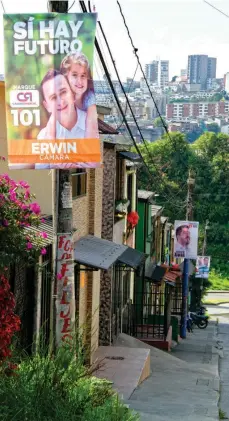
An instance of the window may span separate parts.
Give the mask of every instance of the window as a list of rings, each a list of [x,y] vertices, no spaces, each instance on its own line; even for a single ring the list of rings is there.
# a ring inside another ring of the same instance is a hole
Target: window
[[[79,169],[72,173],[72,198],[74,199],[81,196],[86,195],[87,191],[87,174],[85,169]]]

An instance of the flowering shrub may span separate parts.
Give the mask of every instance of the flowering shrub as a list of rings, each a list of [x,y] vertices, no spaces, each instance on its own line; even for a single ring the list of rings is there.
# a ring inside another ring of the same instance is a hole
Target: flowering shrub
[[[0,364],[5,359],[10,356],[10,346],[13,335],[20,327],[20,318],[14,314],[15,301],[8,282],[7,271],[10,266],[20,260],[31,264],[36,262],[39,254],[45,255],[47,250],[43,247],[44,241],[47,236],[46,232],[36,233],[32,230],[24,229],[35,226],[39,226],[41,220],[40,207],[37,203],[32,201],[34,196],[30,193],[29,185],[24,181],[17,182],[13,180],[6,174],[1,174],[0,177]]]
[[[30,192],[29,185],[24,181],[17,182],[13,180],[6,174],[2,174],[0,177],[0,268],[8,266],[13,262],[20,260],[28,261],[32,262],[40,253],[44,255],[47,252],[43,246],[43,238],[47,238],[47,233],[42,233],[36,234],[32,231],[22,229],[25,227],[39,226],[41,220],[40,207],[37,202],[32,202],[33,196]]]
[[[19,330],[20,326],[20,320],[18,316],[14,314],[15,301],[13,295],[13,294],[10,290],[10,286],[6,276],[2,273],[0,276],[0,364],[6,358],[11,356],[10,346],[14,333]]]

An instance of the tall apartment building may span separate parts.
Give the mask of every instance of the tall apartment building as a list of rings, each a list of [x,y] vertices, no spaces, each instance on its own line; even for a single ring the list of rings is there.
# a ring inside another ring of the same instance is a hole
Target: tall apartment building
[[[201,88],[204,89],[206,88],[207,77],[208,69],[208,56],[206,55],[189,55],[188,58],[188,80],[190,84],[201,84]]]
[[[172,103],[166,105],[166,119],[173,119],[178,120],[184,118],[203,118],[219,116],[229,116],[229,101],[221,101],[217,102],[209,102],[187,103]]]
[[[152,83],[157,83],[159,87],[163,88],[164,87],[168,85],[169,79],[169,61],[167,60],[155,60],[150,63],[145,65],[145,75],[148,81]]]
[[[169,61],[167,60],[160,60],[159,62],[158,79],[158,86],[162,88],[168,85],[169,81]]]
[[[150,63],[145,65],[145,75],[148,81],[148,82],[153,83],[157,83],[158,79],[158,62],[159,61],[155,60]]]
[[[225,90],[228,94],[229,90],[229,72],[227,72],[224,76],[224,82]]]
[[[206,55],[189,55],[188,58],[188,80],[190,84],[201,84],[201,89],[206,89],[207,85],[207,79],[214,79],[216,76],[216,58],[209,57]]]
[[[216,69],[217,59],[212,57],[208,57],[208,66],[207,75],[207,79],[215,79],[216,77]]]

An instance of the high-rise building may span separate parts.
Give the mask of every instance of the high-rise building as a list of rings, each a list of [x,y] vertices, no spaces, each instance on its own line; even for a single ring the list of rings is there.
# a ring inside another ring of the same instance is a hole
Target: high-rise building
[[[188,80],[190,84],[201,84],[201,89],[206,89],[207,80],[208,76],[208,56],[206,55],[189,55],[188,58]]]
[[[148,64],[145,65],[145,75],[147,79],[150,83],[156,83],[159,87],[163,88],[168,85],[169,79],[169,61],[167,60],[163,60],[157,59]]]
[[[229,72],[227,72],[224,77],[224,82],[225,90],[228,94],[229,92]]]
[[[153,83],[157,83],[158,79],[158,64],[159,64],[157,60],[155,60],[150,63],[145,65],[145,75],[148,81],[148,82]]]
[[[207,79],[215,79],[216,77],[216,67],[217,59],[212,57],[208,57],[208,66],[207,75]]]
[[[168,85],[169,81],[169,61],[167,60],[159,60],[158,71],[158,86],[161,88],[163,88]]]

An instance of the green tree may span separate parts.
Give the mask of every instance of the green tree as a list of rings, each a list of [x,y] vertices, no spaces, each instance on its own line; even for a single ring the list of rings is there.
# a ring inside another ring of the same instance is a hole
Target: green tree
[[[170,136],[165,135],[159,140],[148,145],[147,149],[143,146],[140,147],[144,156],[153,175],[155,180],[154,184],[145,171],[143,166],[140,170],[139,181],[139,187],[150,190],[156,191],[159,195],[156,202],[164,206],[164,214],[170,217],[171,222],[177,219],[184,219],[185,215],[187,188],[188,169],[192,168],[195,174],[195,183],[193,200],[194,204],[194,220],[200,221],[200,230],[199,253],[202,249],[204,226],[207,218],[210,224],[210,228],[207,233],[207,254],[211,255],[212,259],[212,265],[217,272],[229,277],[229,253],[228,249],[229,239],[229,145],[228,136],[221,133],[205,132],[193,144],[189,144],[183,134],[179,133],[170,133]]]
[[[159,117],[155,118],[155,119],[153,123],[154,127],[163,127],[163,125],[162,121],[163,120],[165,126],[166,124],[166,122],[164,118],[163,117],[161,121],[161,119],[162,118]]]
[[[220,129],[217,123],[209,123],[211,124],[207,124],[207,127],[208,131],[216,133],[219,133],[220,131]]]

